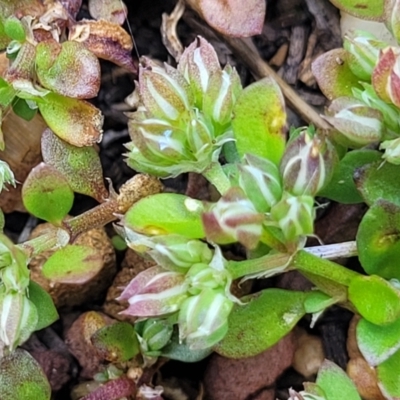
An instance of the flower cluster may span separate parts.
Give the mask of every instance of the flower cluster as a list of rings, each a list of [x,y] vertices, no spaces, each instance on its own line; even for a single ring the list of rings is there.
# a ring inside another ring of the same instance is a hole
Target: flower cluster
[[[139,92],[141,104],[137,111],[130,115],[129,129],[132,142],[126,145],[129,151],[127,162],[134,169],[161,177],[173,177],[188,171],[201,173],[213,162],[217,161],[223,144],[234,139],[231,127],[232,109],[242,88],[239,77],[235,69],[228,65],[221,70],[216,52],[206,40],[200,37],[189,46],[181,56],[177,69],[167,65],[161,67],[145,58],[139,72]]]
[[[122,314],[131,315],[139,317],[162,317],[175,314],[179,329],[179,339],[186,342],[189,347],[195,349],[205,349],[211,347],[224,337],[228,329],[227,320],[236,298],[230,294],[231,277],[225,266],[225,261],[219,248],[211,251],[206,243],[196,240],[189,240],[177,235],[146,237],[136,233],[125,226],[125,232],[128,245],[136,251],[145,253],[159,264],[151,267],[137,275],[125,288],[118,300],[125,300],[129,302],[129,306]],[[155,332],[168,340],[171,334],[167,324],[158,319],[149,319],[147,324],[141,328],[141,337],[146,349],[154,351],[161,349],[158,343],[153,344]]]

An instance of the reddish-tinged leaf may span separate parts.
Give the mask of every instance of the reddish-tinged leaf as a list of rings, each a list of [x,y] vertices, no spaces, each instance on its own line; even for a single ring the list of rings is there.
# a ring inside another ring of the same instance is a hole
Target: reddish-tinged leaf
[[[29,400],[33,399],[38,400],[49,400],[51,396],[51,388],[42,369],[35,359],[27,352],[21,349],[18,349],[13,352],[1,358],[0,363],[0,391],[2,400]]]
[[[371,78],[372,84],[375,91],[380,98],[388,103],[392,102],[390,96],[387,90],[388,88],[388,81],[393,68],[396,61],[396,56],[395,52],[392,47],[380,52],[379,60],[373,71]]]
[[[123,398],[129,397],[134,395],[136,391],[136,386],[134,381],[124,376],[116,379],[111,380],[106,383],[93,391],[89,394],[82,398],[81,400],[117,400]]]
[[[97,95],[100,85],[100,66],[97,57],[82,44],[75,41],[67,41],[61,44],[53,40],[49,40],[39,43],[36,47],[36,73],[41,84],[46,88],[62,95],[75,98],[84,99],[95,97]]]
[[[41,102],[37,101],[39,109],[44,119],[53,132],[62,139],[71,144],[78,147],[89,146],[102,140],[102,127],[104,118],[100,111],[91,104],[85,101],[66,97],[54,93],[50,93],[43,97]]]
[[[80,42],[89,50],[99,58],[108,60],[122,67],[135,74],[137,73],[137,61],[133,60],[131,53],[133,46],[132,40],[129,34],[120,26],[111,22],[103,20],[96,21],[88,20],[82,20],[70,27],[69,34],[69,40]]]
[[[368,20],[383,21],[385,20],[385,5],[386,1],[384,0],[330,0],[337,8],[357,17]]]
[[[66,283],[83,284],[96,276],[104,264],[102,256],[95,248],[82,245],[69,245],[55,252],[45,263],[42,268],[42,272],[45,277],[53,282]]]
[[[70,210],[72,206],[74,197],[73,192],[63,175],[54,168],[44,163],[41,163],[31,171],[24,183],[22,190],[22,196],[24,205],[28,211],[37,217],[55,224],[60,223]]]
[[[312,71],[316,79],[321,90],[328,99],[332,100],[338,97],[345,96],[352,96],[352,89],[357,88],[362,89],[362,87],[359,83],[359,79],[351,70],[348,63],[349,53],[343,49],[334,49],[319,56],[312,64]]]
[[[63,6],[71,16],[71,17],[75,19],[80,9],[82,4],[82,0],[59,0],[57,1],[63,5]]]
[[[239,0],[197,0],[195,6],[197,10],[211,27],[224,34],[237,37],[247,37],[260,34],[263,26],[266,9],[266,2],[263,0],[249,0],[245,1]]]
[[[103,1],[95,0],[89,0],[88,7],[89,7],[89,11],[92,17],[97,20],[103,19],[104,20],[121,25],[124,23],[127,15],[127,8],[125,4],[120,0],[101,0]]]
[[[104,185],[102,168],[98,154],[93,147],[85,147],[79,148],[71,145],[62,140],[49,129],[46,129],[42,136],[41,143],[43,160],[63,174],[73,191],[90,196],[101,202],[108,197],[108,192]]]

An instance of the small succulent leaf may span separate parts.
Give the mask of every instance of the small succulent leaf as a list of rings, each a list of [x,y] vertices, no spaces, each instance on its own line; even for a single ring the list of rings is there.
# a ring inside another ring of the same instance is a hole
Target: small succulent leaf
[[[124,223],[130,228],[140,233],[151,235],[178,234],[191,239],[197,239],[205,237],[201,216],[204,210],[204,207],[201,201],[195,200],[183,195],[170,193],[161,193],[144,198],[135,203],[124,216]]]
[[[126,322],[118,322],[106,326],[96,331],[91,337],[91,341],[99,355],[104,359],[111,362],[125,362],[136,356],[140,351],[139,343],[134,329],[132,325]]]
[[[42,156],[45,163],[52,166],[60,172],[65,177],[73,191],[79,193],[90,196],[101,202],[108,197],[108,192],[104,185],[102,168],[99,156],[96,150],[92,147],[87,146],[79,148],[71,145],[61,139],[48,128],[43,132],[41,142]]]
[[[74,41],[67,41],[61,44],[53,40],[41,41],[36,47],[36,58],[35,60],[37,76],[42,86],[61,95],[74,98],[83,99],[94,98],[97,94],[100,87],[100,65],[96,56],[81,43]]]
[[[312,71],[322,92],[330,100],[343,96],[352,96],[352,89],[357,88],[361,89],[362,87],[359,82],[359,79],[351,70],[348,63],[349,57],[349,53],[343,49],[333,49],[319,56],[312,64]]]
[[[7,47],[9,43],[11,40],[5,31],[4,22],[3,20],[0,20],[0,51],[4,51]],[[0,8],[0,12],[2,15],[2,11]]]
[[[348,204],[362,203],[363,199],[357,189],[353,179],[354,174],[357,169],[365,165],[381,159],[382,155],[379,151],[367,149],[359,149],[348,152],[340,161],[336,167],[330,182],[319,194],[322,196],[341,203]]]
[[[398,263],[400,255],[400,206],[384,200],[379,200],[370,207],[364,216],[359,226],[356,239],[360,262],[364,270],[369,274],[375,274],[387,279],[400,279],[400,271]]]
[[[277,343],[281,338],[291,331],[299,319],[306,313],[303,304],[305,297],[303,292],[288,291],[279,289],[269,289],[243,300],[249,300],[245,305],[235,306],[230,315],[228,321],[229,329],[227,334],[221,342],[213,348],[216,352],[226,357],[235,358],[250,357],[258,354]]]
[[[0,359],[0,391],[2,400],[30,400],[34,398],[36,400],[50,400],[51,396],[51,388],[43,371],[35,359],[26,351],[21,349],[18,349],[13,352],[5,356]]]
[[[20,41],[18,42],[22,42],[26,39],[26,34],[23,25],[19,19],[14,16],[9,16],[4,22],[4,30],[7,36],[13,40]]]
[[[395,138],[397,139],[386,140],[380,143],[380,150],[385,150],[385,151],[382,157],[384,160],[392,164],[396,165],[400,165],[400,138]]]
[[[142,339],[142,350],[145,345],[146,352],[156,352],[162,350],[170,341],[171,337],[173,333],[173,323],[174,322],[170,321],[171,317],[165,319],[155,318],[147,319],[142,326],[141,330],[140,335]],[[135,326],[135,330],[137,331],[137,326]]]
[[[249,153],[268,159],[278,165],[285,149],[286,137],[285,138],[286,115],[283,96],[277,83],[272,79],[267,77],[246,87],[239,96],[233,110],[234,118],[232,121],[232,126],[235,136],[237,149],[241,157]]]
[[[20,98],[17,97],[13,102],[12,104],[13,112],[20,117],[27,121],[30,121],[36,115],[37,111],[37,107],[33,108],[28,104],[27,100]]]
[[[393,35],[395,39],[396,39],[398,43],[400,40],[400,20],[399,16],[400,12],[400,5],[399,1],[386,1],[387,5],[390,7],[387,11],[386,25]]]
[[[161,356],[171,359],[183,362],[190,363],[196,362],[200,361],[209,356],[212,352],[212,348],[204,349],[195,349],[189,348],[189,345],[184,341],[179,340],[179,335],[176,329],[173,334],[170,341],[161,351]]]
[[[53,282],[66,283],[83,284],[96,276],[103,266],[103,260],[102,256],[95,248],[82,245],[69,245],[57,251],[48,258],[42,268],[42,272],[45,277]]]
[[[114,23],[104,20],[97,21],[84,19],[76,23],[69,28],[69,40],[80,42],[97,57],[103,59],[110,61],[117,65],[126,69],[132,73],[136,74],[138,69],[137,62],[132,58],[131,51],[133,47],[133,43],[130,35],[120,26]],[[103,2],[96,2],[100,4]]]
[[[373,87],[377,95],[383,100],[388,103],[390,103],[393,101],[392,97],[390,93],[391,79],[391,75],[396,62],[398,55],[398,49],[393,47],[389,47],[381,51],[379,59],[377,64],[374,69],[372,74],[371,81]]]
[[[116,400],[128,398],[132,396],[136,391],[136,386],[135,382],[131,379],[124,375],[110,380],[99,386],[84,397],[81,397],[81,400],[101,400],[105,399],[110,400]]]
[[[38,104],[39,110],[50,129],[62,139],[71,144],[78,147],[89,146],[101,141],[102,135],[103,116],[99,110],[91,104],[85,101],[66,97],[53,93],[48,93]]]
[[[380,389],[385,398],[393,400],[396,400],[400,398],[400,374],[398,373],[400,366],[400,350],[395,353],[389,358],[379,365],[376,370],[378,383]]]
[[[318,372],[316,383],[324,392],[327,400],[340,400],[344,399],[349,400],[362,400],[353,382],[343,370],[335,364],[328,360],[325,359]]]
[[[365,319],[363,317],[358,323],[356,329],[357,344],[360,351],[370,366],[374,367],[385,361],[400,349],[400,338],[398,334],[400,327],[400,318],[390,324],[382,326],[373,324]]]
[[[308,292],[304,302],[304,306],[306,313],[318,313],[324,310],[330,306],[336,303],[337,301],[336,299],[318,290]]]
[[[55,224],[59,224],[63,218],[67,215],[71,208],[73,203],[74,195],[72,190],[63,175],[54,168],[44,163],[42,163],[31,170],[22,187],[22,197],[25,208],[35,216],[44,220]]]
[[[400,317],[400,291],[387,281],[380,277],[375,275],[369,276],[364,276],[360,275],[351,281],[348,290],[348,298],[360,314],[363,317],[372,323],[378,325],[390,324]]]
[[[257,35],[261,33],[264,22],[266,7],[266,3],[262,0],[249,0],[244,3],[239,0],[201,0],[196,2],[196,7],[198,11],[209,25],[218,31],[229,36],[240,37],[247,37]]]
[[[39,310],[38,315],[38,321],[35,330],[40,330],[50,325],[58,319],[59,317],[58,313],[54,305],[54,303],[51,297],[40,285],[35,282],[31,280],[29,284],[28,291],[28,295],[29,299],[36,307]]]
[[[396,165],[389,163],[383,163],[380,161],[368,164],[356,170],[354,178],[357,188],[361,194],[365,203],[371,206],[380,199],[386,200],[400,206],[400,199],[399,195],[400,191],[400,183],[397,178],[400,172],[400,165]]]
[[[11,104],[11,103],[15,97],[16,93],[16,92],[12,85],[0,77],[0,106],[6,107]]]
[[[123,25],[127,16],[127,8],[125,4],[120,0],[104,0],[100,2],[97,0],[89,0],[88,5],[90,15],[95,19],[98,20],[102,19],[119,25]]]
[[[349,14],[362,19],[378,21],[385,21],[385,0],[378,0],[374,1],[366,0],[331,0],[332,3],[338,8],[348,13]]]

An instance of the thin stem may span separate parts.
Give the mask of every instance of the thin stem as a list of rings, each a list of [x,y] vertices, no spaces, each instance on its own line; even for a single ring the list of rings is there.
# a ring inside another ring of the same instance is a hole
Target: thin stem
[[[264,275],[270,275],[296,269],[301,272],[313,274],[333,281],[344,286],[348,286],[351,280],[359,274],[329,260],[328,259],[353,256],[357,254],[355,242],[348,242],[338,244],[312,247],[299,251],[292,255],[285,253],[279,253],[265,256],[255,259],[240,261],[229,261],[227,268],[231,272],[233,279],[241,278],[247,275],[253,275],[257,274]]]
[[[305,250],[298,251],[293,258],[290,266],[302,272],[309,273],[325,278],[345,286],[349,286],[351,280],[360,275],[360,274],[331,261],[317,256]]]
[[[213,184],[221,195],[227,192],[231,186],[230,180],[229,179],[224,172],[220,163],[218,162],[213,162],[203,173],[203,175],[209,182]]]
[[[31,258],[45,251],[58,249],[67,245],[69,241],[70,237],[66,230],[59,228],[55,228],[48,231],[33,239],[27,241],[16,246],[25,252],[28,257]]]

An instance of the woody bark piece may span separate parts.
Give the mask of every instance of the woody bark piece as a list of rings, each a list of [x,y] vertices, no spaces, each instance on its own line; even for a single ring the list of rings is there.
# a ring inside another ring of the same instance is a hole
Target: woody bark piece
[[[96,249],[102,257],[103,265],[97,273],[93,273],[91,277],[84,284],[78,283],[69,283],[53,282],[46,278],[42,273],[42,267],[45,262],[55,251],[50,251],[44,252],[32,259],[30,263],[31,279],[41,285],[51,296],[57,308],[67,308],[95,301],[102,297],[107,289],[116,272],[116,265],[114,249],[104,230],[105,229],[92,229],[80,235],[73,244],[76,245],[85,245]],[[32,231],[31,238],[37,237],[48,228],[50,224],[45,223],[38,226]]]
[[[308,33],[308,27],[301,25],[299,26],[295,26],[292,28],[292,32],[290,40],[289,53],[285,65],[283,66],[282,77],[286,82],[292,85],[296,83],[300,64],[303,59],[306,50],[306,46]]]
[[[5,150],[0,152],[0,159],[7,162],[10,166],[18,182],[23,183],[32,168],[41,162],[41,158],[40,141],[42,133],[47,126],[41,116],[37,114],[31,121],[26,121],[14,114],[11,109],[4,112],[1,128],[4,134],[5,146]],[[21,189],[22,185],[17,185],[17,188],[10,187],[8,191],[2,191],[0,195],[0,207],[5,213],[9,213],[13,211],[25,211],[21,198]],[[0,57],[0,76],[3,76],[8,66],[8,61],[4,52]]]

